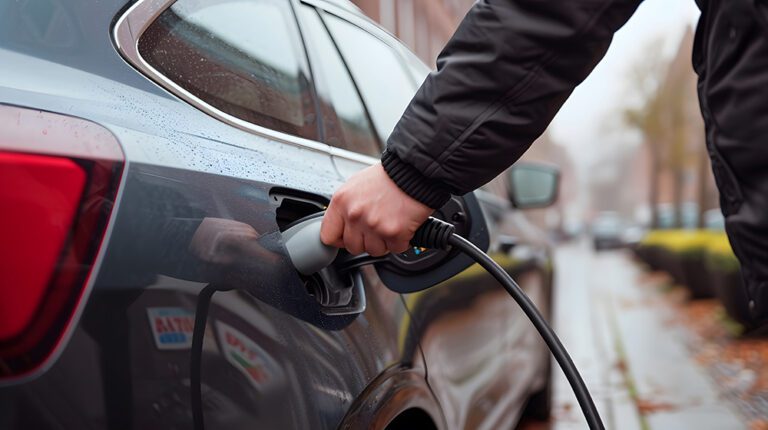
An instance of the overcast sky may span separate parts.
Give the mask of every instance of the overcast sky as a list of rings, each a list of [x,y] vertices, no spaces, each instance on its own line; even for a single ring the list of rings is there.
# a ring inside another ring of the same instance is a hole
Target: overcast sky
[[[646,0],[631,19],[616,35],[606,56],[589,77],[576,90],[560,111],[551,125],[549,130],[556,142],[568,148],[581,170],[591,163],[607,145],[618,144],[605,139],[606,128],[611,126],[607,122],[617,122],[614,112],[622,108],[628,92],[628,71],[648,54],[647,47],[655,41],[662,41],[658,53],[668,58],[675,52],[686,26],[693,26],[697,21],[699,12],[693,0]]]

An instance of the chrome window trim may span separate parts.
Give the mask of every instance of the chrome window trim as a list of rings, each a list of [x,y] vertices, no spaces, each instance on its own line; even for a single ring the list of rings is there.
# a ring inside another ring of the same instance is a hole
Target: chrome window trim
[[[380,39],[391,47],[398,50],[402,47],[394,46],[391,40],[386,40],[382,37],[382,34],[401,44],[400,40],[388,30],[374,21],[362,12],[359,8],[355,11],[350,10],[329,0],[299,0],[300,2],[317,8],[334,15],[351,23],[359,27],[365,31]],[[381,34],[375,34],[364,27],[371,27]]]
[[[299,0],[301,3],[315,7],[346,21],[373,36],[392,49],[401,57],[402,65],[407,68],[406,54],[415,55],[407,46],[388,30],[365,15],[362,12],[356,13],[349,10],[328,0]],[[417,82],[412,79],[416,87],[420,86],[422,82]]]
[[[399,58],[400,65],[405,69],[407,77],[413,83],[415,88],[419,87],[421,83],[416,81],[412,74],[408,70],[406,55],[409,54],[414,55],[398,38],[365,15],[358,9],[359,12],[354,12],[328,0],[299,0],[299,2],[308,6],[314,7],[325,13],[332,15],[353,25],[377,39],[382,43],[392,49]],[[358,153],[333,147],[331,147],[331,152],[335,154],[340,151],[339,156],[352,160],[359,161],[370,164],[373,164],[381,160]],[[350,78],[354,79],[350,70]],[[361,157],[367,159],[367,161],[359,159]],[[369,109],[364,100],[363,104]],[[350,153],[353,157],[345,155]],[[387,142],[383,142],[385,146]],[[343,56],[340,51],[339,54]]]
[[[274,130],[248,122],[222,111],[212,106],[188,91],[158,71],[142,58],[139,52],[138,42],[143,33],[160,14],[173,4],[177,0],[137,0],[118,20],[113,29],[113,40],[118,51],[128,63],[132,65],[154,82],[199,110],[216,119],[241,130],[282,143],[305,148],[365,164],[373,164],[379,161],[377,158],[365,155]]]

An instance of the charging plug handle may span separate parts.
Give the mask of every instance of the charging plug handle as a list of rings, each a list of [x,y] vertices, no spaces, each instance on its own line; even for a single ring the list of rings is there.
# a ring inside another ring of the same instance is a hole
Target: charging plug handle
[[[332,264],[338,254],[339,250],[332,246],[325,245],[320,239],[320,232],[323,216],[315,216],[298,222],[291,226],[283,232],[284,244],[293,265],[300,274],[309,276]]]

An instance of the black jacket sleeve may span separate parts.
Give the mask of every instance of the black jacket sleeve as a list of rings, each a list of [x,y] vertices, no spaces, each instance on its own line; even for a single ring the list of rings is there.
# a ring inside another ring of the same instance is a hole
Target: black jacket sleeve
[[[434,208],[438,208],[453,194],[463,194],[473,190],[492,179],[517,160],[543,131],[572,91],[590,72],[606,52],[613,35],[629,18],[639,5],[639,0],[480,0],[471,9],[438,58],[436,71],[429,75],[406,110],[389,139],[382,163],[389,176],[409,195]]]

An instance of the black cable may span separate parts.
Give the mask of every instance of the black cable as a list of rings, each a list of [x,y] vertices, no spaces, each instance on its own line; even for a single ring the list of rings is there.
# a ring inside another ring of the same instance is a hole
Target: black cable
[[[563,371],[572,388],[591,430],[604,430],[604,426],[587,388],[583,380],[568,353],[550,326],[527,296],[508,273],[487,255],[468,240],[454,233],[455,229],[453,225],[430,217],[416,232],[411,242],[415,246],[437,249],[453,248],[463,252],[483,267],[499,282],[518,304],[540,334]],[[204,430],[201,385],[201,372],[202,346],[210,303],[214,292],[226,290],[213,285],[208,285],[199,292],[193,334],[190,363],[190,390],[194,430]],[[351,266],[364,265],[366,258],[350,260]]]
[[[204,419],[202,401],[201,376],[202,347],[210,304],[213,294],[218,291],[226,291],[230,289],[226,288],[220,288],[214,284],[209,284],[201,290],[198,295],[190,356],[190,390],[193,425],[193,430],[204,430]]]
[[[411,242],[415,246],[444,249],[451,246],[469,256],[484,268],[499,282],[518,304],[540,334],[560,366],[569,382],[591,430],[604,430],[604,426],[588,389],[570,356],[555,333],[533,303],[508,273],[486,254],[466,239],[454,233],[453,225],[431,218],[418,229]]]
[[[354,256],[349,255],[339,257],[335,262],[341,272],[348,272],[357,269],[361,267],[379,262],[388,261],[388,256],[374,257],[366,253],[365,253]]]

